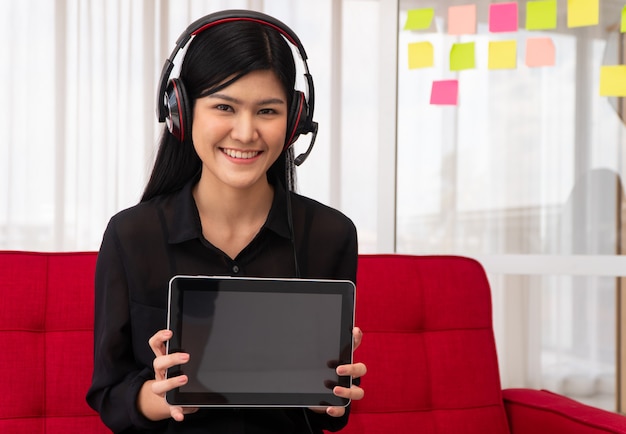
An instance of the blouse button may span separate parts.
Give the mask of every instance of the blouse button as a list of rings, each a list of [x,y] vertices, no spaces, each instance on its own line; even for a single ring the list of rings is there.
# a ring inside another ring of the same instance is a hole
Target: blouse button
[[[232,270],[232,272],[236,274],[239,273],[240,269],[238,266],[239,265],[233,265]]]

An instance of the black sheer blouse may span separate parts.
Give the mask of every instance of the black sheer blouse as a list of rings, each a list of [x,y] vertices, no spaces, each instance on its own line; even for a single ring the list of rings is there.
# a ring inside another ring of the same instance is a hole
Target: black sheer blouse
[[[305,418],[305,411],[315,432],[340,430],[346,423],[348,416],[334,418],[300,409],[208,409],[186,416],[182,424],[171,420],[151,422],[138,413],[136,403],[137,395],[144,382],[155,377],[152,368],[154,357],[147,340],[157,331],[166,327],[168,281],[174,274],[193,274],[268,277],[297,277],[296,257],[300,278],[348,279],[356,283],[357,251],[357,235],[353,222],[338,211],[295,193],[290,193],[294,237],[288,223],[286,191],[279,186],[275,186],[274,200],[266,222],[252,242],[233,260],[203,237],[199,215],[192,194],[193,181],[179,191],[171,195],[160,196],[121,212],[111,219],[104,234],[97,261],[95,285],[94,368],[92,383],[87,395],[87,401],[114,432],[134,433],[146,430],[158,433],[309,433]]]

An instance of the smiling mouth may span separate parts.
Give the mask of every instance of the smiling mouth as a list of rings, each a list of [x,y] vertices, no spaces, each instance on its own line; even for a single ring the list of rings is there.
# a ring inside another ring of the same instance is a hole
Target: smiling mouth
[[[240,151],[231,149],[221,148],[222,152],[229,156],[229,157],[237,159],[251,159],[257,156],[262,152],[258,151]]]

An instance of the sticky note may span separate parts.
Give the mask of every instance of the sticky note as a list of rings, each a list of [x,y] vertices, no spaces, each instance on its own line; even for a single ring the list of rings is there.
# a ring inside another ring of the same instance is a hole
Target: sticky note
[[[525,62],[527,66],[531,67],[554,66],[555,62],[555,47],[552,38],[548,37],[542,37],[538,38],[528,38],[526,41],[526,51]]]
[[[441,80],[439,81],[433,81],[431,91],[430,104],[437,105],[458,105],[458,80]]]
[[[454,43],[451,48],[450,53],[450,71],[456,71],[475,68],[475,42],[469,42],[467,43]]]
[[[538,30],[555,29],[557,26],[557,0],[542,0],[540,1],[529,1],[526,5],[526,30]]]
[[[517,49],[517,45],[515,40],[508,40],[506,41],[493,41],[489,42],[488,55],[488,69],[516,69]]]
[[[600,73],[600,96],[619,97],[626,97],[626,65],[616,65],[614,66],[601,66]]]
[[[498,3],[496,4],[491,4],[489,8],[489,32],[514,32],[518,30],[518,7],[517,3]]]
[[[476,33],[476,4],[468,4],[470,5],[450,6],[448,9],[448,34],[453,35],[472,34]]]
[[[626,33],[626,6],[624,6],[623,10],[622,8],[621,19],[621,31],[622,33]]]
[[[593,26],[599,24],[599,0],[567,0],[567,26],[570,27]]]
[[[428,42],[418,42],[414,43],[408,43],[408,65],[409,69],[413,69],[431,67],[434,65],[434,49],[432,43]]]
[[[428,29],[431,25],[434,15],[434,8],[422,8],[420,9],[412,9],[408,11],[407,19],[405,23],[404,30],[423,30]]]

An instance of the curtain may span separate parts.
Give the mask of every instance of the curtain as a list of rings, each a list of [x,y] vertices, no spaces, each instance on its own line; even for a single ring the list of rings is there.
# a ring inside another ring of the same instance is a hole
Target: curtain
[[[222,9],[252,9],[266,12],[288,23],[306,44],[307,52],[317,61],[312,73],[316,79],[317,101],[316,119],[322,125],[314,153],[307,161],[301,178],[308,187],[304,193],[324,202],[328,197],[328,154],[323,148],[328,146],[330,113],[323,113],[330,104],[327,83],[331,67],[328,55],[332,37],[329,26],[330,1],[319,2],[312,14],[307,1],[165,0],[0,0],[0,41],[4,65],[0,72],[3,82],[7,84],[0,122],[5,138],[0,147],[0,249],[61,251],[96,250],[109,218],[118,211],[137,203],[147,180],[163,125],[155,120],[156,91],[163,62],[169,55],[177,38],[193,20]],[[306,150],[307,138],[300,138],[295,152]]]
[[[11,104],[3,107],[6,112],[0,121],[6,136],[1,148],[0,221],[0,245],[13,249],[44,250],[93,250],[98,248],[100,238],[108,219],[114,212],[138,202],[151,160],[158,133],[152,110],[155,99],[155,83],[161,57],[156,23],[159,18],[158,3],[151,1],[26,1],[5,1],[0,21],[5,66],[2,72]]]

